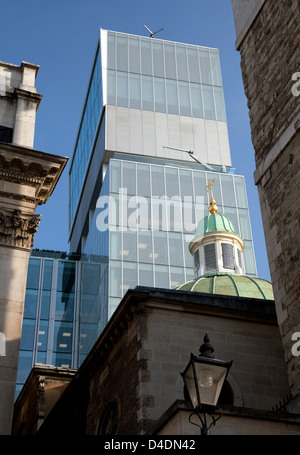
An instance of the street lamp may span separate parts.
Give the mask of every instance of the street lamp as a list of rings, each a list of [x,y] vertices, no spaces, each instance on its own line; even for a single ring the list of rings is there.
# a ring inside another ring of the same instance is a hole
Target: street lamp
[[[222,388],[232,364],[232,361],[229,362],[215,359],[213,354],[214,349],[210,343],[210,339],[206,334],[203,340],[204,342],[200,348],[200,355],[196,356],[191,353],[190,360],[182,375],[194,411],[190,416],[189,420],[191,423],[191,418],[195,413],[201,421],[201,434],[205,435],[209,434],[209,430],[221,416],[216,418],[212,415],[215,411],[216,407]],[[212,422],[208,425],[207,415],[211,416]]]

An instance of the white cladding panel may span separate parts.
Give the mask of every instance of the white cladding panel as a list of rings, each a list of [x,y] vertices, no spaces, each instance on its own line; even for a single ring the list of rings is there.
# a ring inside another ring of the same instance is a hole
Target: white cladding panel
[[[185,150],[192,150],[195,156],[203,162],[212,165],[223,166],[231,166],[231,160],[227,127],[227,123],[214,120],[198,119],[162,113],[132,109],[124,107],[106,105],[106,150],[122,153],[128,153],[134,155],[151,156],[166,159],[193,161],[187,153],[176,150],[171,150],[164,147],[172,147]]]

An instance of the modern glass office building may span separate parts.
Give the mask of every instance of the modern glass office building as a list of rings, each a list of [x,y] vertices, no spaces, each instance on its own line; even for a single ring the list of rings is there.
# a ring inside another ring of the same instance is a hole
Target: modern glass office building
[[[245,240],[245,265],[247,274],[256,276],[256,269],[244,177],[237,175],[231,163],[219,54],[217,49],[101,30],[70,170],[69,224],[70,232],[70,250],[79,254],[99,255],[108,259],[107,314],[109,318],[127,289],[138,284],[171,288],[193,277],[193,265],[188,246],[199,220],[208,206],[208,196],[206,189],[209,179],[215,179],[214,192],[220,211],[230,217],[237,231]]]
[[[257,276],[244,176],[237,175],[231,161],[219,57],[217,49],[101,30],[70,168],[69,183],[69,235],[71,256],[48,257],[37,252],[30,258],[18,381],[20,385],[34,363],[44,363],[73,368],[78,367],[96,340],[127,290],[138,285],[172,288],[193,278],[193,263],[188,247],[200,219],[206,214],[209,203],[206,187],[210,179],[215,179],[214,194],[220,211],[231,219],[237,232],[245,241],[245,270],[248,275]]]

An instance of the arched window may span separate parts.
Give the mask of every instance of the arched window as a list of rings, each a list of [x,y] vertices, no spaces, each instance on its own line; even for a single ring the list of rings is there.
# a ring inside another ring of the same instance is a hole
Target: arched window
[[[218,402],[219,405],[233,405],[234,401],[234,396],[233,391],[228,381],[226,380],[222,388]]]
[[[118,422],[119,413],[118,411],[118,407],[117,402],[113,401],[109,403],[108,404],[105,408],[101,418],[98,430],[98,434],[101,435],[115,435],[117,434]]]

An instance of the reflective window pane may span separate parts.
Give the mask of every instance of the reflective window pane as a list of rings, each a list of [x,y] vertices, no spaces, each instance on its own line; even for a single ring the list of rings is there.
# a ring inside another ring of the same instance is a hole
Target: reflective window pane
[[[154,89],[155,107],[155,111],[160,112],[166,112],[166,100],[165,87],[165,83],[164,79],[155,78],[154,81]]]
[[[155,265],[155,287],[158,288],[168,289],[170,287],[169,280],[169,269],[167,266],[159,265]]]
[[[186,50],[186,46],[178,45],[179,44],[175,45],[176,52],[177,68],[178,79],[182,81],[187,81],[188,79],[187,61]]]
[[[153,265],[151,264],[139,264],[139,285],[144,286],[154,287],[153,270]]]
[[[163,44],[164,43],[155,41],[154,43],[153,41],[153,72],[154,76],[163,77],[164,77],[164,67],[163,48]]]
[[[117,67],[118,71],[122,71],[127,72],[128,70],[128,38],[127,36],[123,36],[118,34],[117,37]]]
[[[146,164],[137,164],[137,194],[140,196],[144,196],[146,197],[151,195],[150,188],[150,166]]]
[[[223,197],[224,206],[234,207],[236,206],[234,188],[233,182],[233,178],[231,176],[225,175],[221,175],[221,181]]]
[[[116,69],[116,39],[115,34],[109,33],[108,34],[108,43],[107,60],[107,64],[109,69]]]
[[[154,196],[160,196],[165,195],[164,173],[164,169],[162,167],[158,166],[151,166],[151,174],[152,194]]]
[[[120,106],[127,107],[128,105],[128,73],[118,72],[117,75],[117,105]]]
[[[241,235],[244,240],[251,240],[251,232],[250,223],[249,214],[247,209],[240,209],[238,210],[239,216],[240,225],[241,231]]]
[[[234,176],[234,180],[238,207],[243,208],[248,208],[246,191],[245,185],[245,181],[243,177]]]
[[[189,87],[187,82],[179,82],[178,85],[179,95],[179,99],[180,115],[186,116],[190,116],[191,115],[190,96],[189,91]]]
[[[116,73],[115,71],[107,70],[107,103],[111,105],[116,105]]]
[[[138,234],[138,258],[139,262],[151,262],[151,264],[153,260],[152,243],[152,232],[150,231],[139,231]]]
[[[212,83],[210,66],[209,55],[209,51],[205,49],[200,49],[199,52],[200,63],[201,75],[201,80],[202,84],[208,84],[210,85]]]
[[[75,263],[62,261],[58,261],[58,266],[57,289],[59,291],[70,293],[75,291]]]
[[[68,353],[72,351],[72,342],[73,324],[70,322],[65,322],[55,321],[54,326],[54,337],[53,350],[55,351]]]
[[[192,84],[191,82],[190,86],[191,92],[192,113],[192,117],[202,118],[204,117],[203,112],[203,106],[202,97],[201,86],[197,84]]]
[[[173,288],[182,284],[185,282],[184,271],[184,269],[180,267],[170,267],[170,271],[171,279],[170,287]]]
[[[220,121],[226,121],[225,103],[224,102],[223,92],[221,88],[219,87],[214,87],[214,94],[216,109],[216,119]]]
[[[74,293],[69,293],[61,292],[57,291],[56,296],[56,304],[55,319],[58,320],[67,321],[71,321],[73,320],[74,312]]]
[[[125,162],[122,163],[123,173],[123,183],[122,187],[126,189],[128,194],[136,194],[136,168],[135,163]]]
[[[27,279],[27,286],[26,284],[27,289],[29,288],[34,289],[38,289],[39,285],[40,265],[41,261],[40,259],[30,258],[29,261]]]
[[[167,196],[170,198],[174,196],[178,196],[179,194],[178,170],[179,169],[169,167],[165,167],[166,179],[166,184]]]
[[[128,261],[137,261],[137,234],[136,232],[132,232],[128,230],[123,232],[123,241],[122,256],[123,260]]]
[[[141,64],[142,74],[145,75],[152,75],[152,61],[151,48],[151,44],[150,40],[146,40],[142,39],[141,42]]]
[[[256,268],[254,255],[252,243],[253,242],[245,241],[244,256],[246,272],[246,274],[249,274],[256,275]]]
[[[211,50],[209,51],[210,55],[210,59],[212,75],[212,81],[213,85],[221,86],[222,85],[221,74],[220,63],[219,59],[219,55],[218,51],[214,50]]]
[[[198,53],[196,48],[188,48],[187,51],[188,62],[189,72],[189,79],[191,82],[200,83],[200,73],[199,68]]]
[[[192,202],[193,200],[193,188],[192,177],[192,173],[190,170],[186,170],[180,169],[179,171],[180,183],[180,187],[181,199],[188,198],[187,201]]]
[[[137,264],[132,262],[124,262],[123,265],[123,277],[122,296],[129,289],[134,289],[138,284],[137,268]]]
[[[163,264],[167,265],[168,263],[168,249],[167,238],[167,234],[166,232],[158,231],[154,231],[153,234],[153,251],[154,249],[153,256],[154,262],[157,264]]]
[[[122,241],[121,233],[119,232],[110,231],[109,235],[110,239],[110,255],[111,259],[118,260],[120,260],[122,257],[122,248],[121,239]]]
[[[141,93],[140,80],[140,76],[136,74],[129,74],[129,86],[130,94],[129,103],[129,107],[134,108],[140,109],[141,107]]]
[[[166,78],[172,79],[176,79],[176,70],[175,49],[175,45],[170,43],[164,43],[165,61],[166,74]]]
[[[52,291],[44,290],[43,289],[41,297],[40,316],[41,319],[45,319],[49,318],[50,304],[51,296],[51,292]]]
[[[46,351],[47,349],[48,332],[48,328],[49,322],[44,320],[41,320],[39,323],[38,336],[37,343],[37,347],[38,351]]]
[[[203,97],[204,109],[205,117],[206,119],[215,120],[215,113],[214,102],[212,86],[204,85],[202,87]]]
[[[166,82],[167,92],[167,103],[168,113],[171,114],[179,114],[178,104],[178,100],[177,85],[176,81],[171,80],[167,80]]]
[[[45,260],[44,262],[43,281],[43,289],[46,290],[50,290],[52,285],[52,273],[53,261],[51,260]]]
[[[223,212],[225,216],[227,216],[232,223],[235,229],[235,232],[239,235],[241,235],[240,230],[239,220],[238,218],[237,209],[234,207],[224,207],[224,208]]]
[[[34,346],[35,329],[36,325],[36,320],[34,319],[23,319],[22,330],[20,349],[27,350],[33,350]]]
[[[139,43],[139,39],[130,36],[129,39],[129,72],[136,73],[140,73],[140,60]]]
[[[184,267],[183,254],[182,234],[169,232],[168,236],[169,244],[170,265],[179,266]]]
[[[111,261],[110,264],[110,295],[116,297],[121,297],[122,295],[122,287],[121,285],[122,281],[122,277],[121,262]]]
[[[147,110],[154,110],[153,87],[153,81],[151,77],[147,76],[142,76],[142,109]]]
[[[110,186],[111,192],[119,193],[119,189],[121,186],[121,163],[118,161],[111,161],[110,164]]]
[[[36,318],[37,308],[38,290],[32,289],[26,289],[25,301],[24,306],[24,312],[23,317],[26,318]]]

